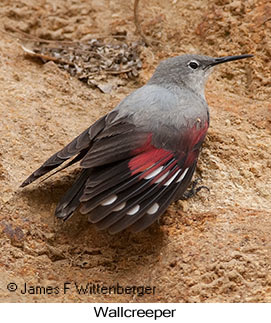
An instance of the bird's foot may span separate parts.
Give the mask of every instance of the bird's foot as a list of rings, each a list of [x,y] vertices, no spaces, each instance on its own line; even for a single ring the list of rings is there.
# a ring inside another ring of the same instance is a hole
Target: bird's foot
[[[206,189],[209,193],[210,191],[210,189],[206,186],[203,185],[199,186],[198,185],[201,180],[202,179],[198,178],[191,182],[191,188],[185,192],[184,193],[181,198],[181,200],[187,200],[193,197],[200,191],[203,189]]]

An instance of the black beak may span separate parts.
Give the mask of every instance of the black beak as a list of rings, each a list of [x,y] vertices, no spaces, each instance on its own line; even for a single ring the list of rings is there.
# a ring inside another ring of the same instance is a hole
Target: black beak
[[[253,55],[249,54],[243,54],[245,55],[228,56],[219,58],[215,58],[213,62],[209,64],[211,65],[209,66],[214,66],[219,64],[228,62],[242,59],[253,57]]]

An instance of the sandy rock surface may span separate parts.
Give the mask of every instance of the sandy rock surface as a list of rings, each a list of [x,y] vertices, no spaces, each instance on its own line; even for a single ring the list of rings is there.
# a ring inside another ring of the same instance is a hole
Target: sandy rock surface
[[[139,13],[144,33],[155,45],[141,49],[143,65],[139,78],[129,81],[106,94],[89,87],[59,68],[52,61],[45,64],[25,56],[13,30],[18,29],[33,36],[54,40],[87,40],[94,34],[110,35],[110,33],[126,30],[129,37],[136,38],[132,2],[123,1],[35,0],[3,0],[0,4],[0,174],[0,301],[5,302],[245,302],[271,302],[271,96],[271,37],[271,6],[269,2],[256,0],[238,1],[205,0],[199,1],[149,1],[147,5],[140,4]],[[52,154],[62,147],[97,119],[109,111],[129,93],[146,82],[161,59],[187,52],[218,56],[247,53],[255,54],[254,58],[221,66],[212,74],[206,88],[206,95],[211,111],[211,124],[198,166],[197,174],[211,191],[202,190],[198,195],[187,201],[180,201],[170,206],[158,224],[139,234],[125,232],[112,236],[104,232],[99,232],[78,212],[67,224],[56,220],[53,215],[57,202],[72,182],[75,167],[42,183],[38,182],[23,190],[18,187],[24,179]],[[107,286],[119,284],[123,286],[156,286],[155,293],[144,295],[104,295],[78,292],[75,283],[79,285],[96,284]],[[12,281],[19,287],[15,292],[8,291],[7,286]],[[34,291],[32,286],[47,287],[47,293]],[[71,282],[70,289],[64,292],[64,282]],[[25,282],[29,291],[23,293]]]

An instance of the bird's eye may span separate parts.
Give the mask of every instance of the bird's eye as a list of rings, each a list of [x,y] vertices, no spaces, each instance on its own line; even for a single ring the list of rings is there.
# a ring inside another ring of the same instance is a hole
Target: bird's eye
[[[195,70],[196,69],[199,67],[199,63],[195,61],[190,61],[188,64],[189,67]]]

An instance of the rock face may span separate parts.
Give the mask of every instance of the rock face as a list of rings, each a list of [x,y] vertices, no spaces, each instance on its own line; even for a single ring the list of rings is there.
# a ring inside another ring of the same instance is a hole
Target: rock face
[[[0,302],[72,302],[124,302],[271,302],[271,161],[270,36],[268,32],[271,26],[269,1],[237,1],[222,5],[220,1],[179,1],[167,2],[150,0],[146,5],[141,4],[139,12],[143,31],[148,38],[154,40],[154,46],[141,49],[142,68],[138,79],[121,82],[121,75],[114,76],[120,81],[108,94],[87,86],[51,62],[44,64],[26,57],[13,34],[4,30],[18,29],[35,36],[55,40],[87,40],[90,34],[108,34],[126,31],[130,38],[134,33],[132,6],[129,2],[118,0],[113,2],[103,1],[56,0],[52,1],[32,0],[25,2],[3,0],[0,5],[0,139],[0,243]],[[215,56],[246,53],[255,53],[254,59],[220,66],[211,77],[205,93],[211,109],[211,125],[199,162],[197,173],[211,192],[204,190],[188,201],[180,201],[171,206],[158,224],[139,234],[124,233],[114,236],[95,230],[80,213],[66,223],[56,221],[53,216],[56,203],[72,181],[74,170],[70,170],[23,190],[18,189],[21,182],[49,156],[68,142],[98,118],[110,110],[125,96],[148,79],[160,59],[186,52],[200,53]],[[113,292],[118,287],[131,287],[128,294]],[[17,291],[9,291],[6,287],[11,281],[17,284]],[[110,295],[96,292],[103,286],[113,291]],[[141,292],[143,284],[146,288],[144,297]]]

